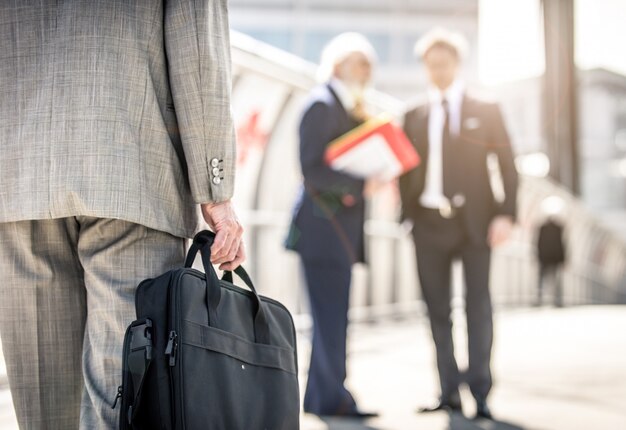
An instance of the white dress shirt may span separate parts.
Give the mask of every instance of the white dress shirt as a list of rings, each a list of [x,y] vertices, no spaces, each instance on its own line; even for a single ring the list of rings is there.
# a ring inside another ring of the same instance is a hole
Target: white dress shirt
[[[460,80],[456,80],[443,92],[432,86],[428,92],[430,108],[429,106],[428,132],[429,148],[424,191],[420,197],[420,205],[437,210],[448,203],[443,191],[442,141],[445,116],[442,104],[443,98],[448,101],[450,135],[458,135],[460,131],[461,119],[461,108],[464,91],[464,85]]]
[[[345,110],[350,113],[355,107],[357,101],[355,96],[348,86],[343,82],[336,78],[331,78],[329,83],[331,87],[336,94]]]

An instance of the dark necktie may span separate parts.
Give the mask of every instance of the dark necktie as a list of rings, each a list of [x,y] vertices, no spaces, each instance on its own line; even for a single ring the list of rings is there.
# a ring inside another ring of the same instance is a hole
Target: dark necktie
[[[442,101],[442,106],[444,113],[444,123],[442,133],[442,163],[443,185],[443,194],[450,200],[457,192],[454,178],[455,176],[455,160],[456,156],[452,139],[450,133],[450,125],[449,104],[445,97]]]

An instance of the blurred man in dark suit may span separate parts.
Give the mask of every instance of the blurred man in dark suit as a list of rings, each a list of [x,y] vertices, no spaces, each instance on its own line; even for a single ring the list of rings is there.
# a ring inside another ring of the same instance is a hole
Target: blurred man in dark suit
[[[554,289],[554,305],[558,307],[562,306],[562,296],[561,269],[565,261],[565,247],[563,235],[564,228],[561,222],[557,220],[555,216],[550,216],[539,228],[537,240],[537,255],[539,263],[539,273],[537,297],[537,305],[540,306],[543,300],[544,285],[547,278],[551,278]]]
[[[451,315],[451,264],[456,259],[462,260],[466,287],[465,295],[468,333],[469,363],[466,380],[477,402],[477,417],[491,418],[487,397],[492,385],[490,366],[493,332],[491,302],[489,288],[490,251],[509,237],[515,218],[517,177],[509,138],[498,106],[475,98],[467,94],[463,83],[458,76],[465,43],[460,35],[437,28],[416,43],[416,52],[423,59],[430,81],[427,103],[410,110],[405,115],[404,129],[422,157],[422,164],[399,179],[404,219],[412,221],[419,276],[423,297],[427,306],[436,352],[441,391],[440,403],[420,411],[448,410],[462,411],[459,390],[461,378],[454,354]],[[499,162],[505,193],[504,202],[496,202],[491,189],[487,161],[488,154],[495,154]]]
[[[365,215],[364,197],[368,188],[364,181],[330,169],[324,161],[324,153],[329,143],[359,125],[366,117],[362,102],[363,92],[370,80],[372,65],[375,59],[374,49],[364,37],[355,33],[344,33],[331,41],[324,51],[320,70],[321,78],[325,83],[312,91],[306,104],[299,129],[301,166],[304,179],[302,191],[295,205],[293,221],[287,241],[287,247],[299,253],[303,264],[313,320],[312,351],[307,386],[304,399],[304,410],[317,415],[363,417],[376,415],[359,410],[351,394],[344,386],[346,375],[346,336],[352,264],[364,261],[363,227]]]

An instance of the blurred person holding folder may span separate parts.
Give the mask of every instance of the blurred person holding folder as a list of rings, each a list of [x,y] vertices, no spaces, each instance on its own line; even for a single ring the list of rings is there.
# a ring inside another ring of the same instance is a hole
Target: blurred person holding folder
[[[304,179],[302,190],[295,205],[293,220],[286,243],[287,248],[299,252],[303,265],[313,321],[312,351],[307,385],[304,398],[304,411],[322,416],[343,416],[360,418],[375,417],[376,413],[361,411],[344,383],[346,376],[346,339],[352,264],[364,261],[364,240],[365,196],[369,190],[364,179],[331,168],[324,157],[330,143],[357,127],[369,118],[363,104],[363,93],[371,78],[371,70],[376,58],[375,50],[364,36],[356,33],[343,33],[331,41],[323,50],[319,76],[324,83],[313,89],[306,103],[299,128],[301,166]]]
[[[493,334],[492,309],[489,288],[489,276],[491,249],[506,241],[512,229],[516,212],[517,177],[511,145],[499,107],[495,104],[480,100],[468,94],[459,73],[466,42],[461,35],[436,28],[417,42],[416,51],[423,61],[429,78],[428,102],[408,111],[405,116],[404,130],[423,159],[422,164],[401,177],[399,181],[404,220],[412,221],[419,277],[423,298],[427,306],[436,353],[441,392],[439,402],[432,407],[422,408],[421,412],[444,410],[462,412],[459,384],[467,383],[476,402],[476,417],[492,418],[486,401],[492,385],[490,365]],[[464,271],[469,361],[468,370],[461,375],[454,354],[451,314],[451,265],[456,258],[462,260]],[[505,196],[502,202],[495,201],[486,160],[490,154],[495,154],[499,163]]]
[[[384,113],[368,120],[354,129],[331,142],[325,152],[325,162],[334,170],[365,179],[369,179],[369,183],[381,186],[417,166],[420,161],[418,154],[401,128],[396,125],[391,115]]]

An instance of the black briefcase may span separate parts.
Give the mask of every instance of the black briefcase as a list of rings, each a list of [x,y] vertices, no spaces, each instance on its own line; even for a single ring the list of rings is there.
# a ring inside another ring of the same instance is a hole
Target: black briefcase
[[[286,308],[277,301],[258,295],[249,277],[241,267],[234,271],[248,285],[249,291],[232,284],[232,274],[228,271],[220,281],[210,261],[210,251],[215,235],[205,230],[195,237],[183,268],[170,271],[158,277],[141,282],[136,291],[136,311],[138,319],[129,326],[124,340],[123,379],[117,395],[121,400],[120,429],[156,430],[160,429],[187,430],[216,429],[233,430],[276,429],[295,430],[299,428],[299,398],[296,339],[292,317]],[[190,268],[199,250],[202,257],[205,273]]]

